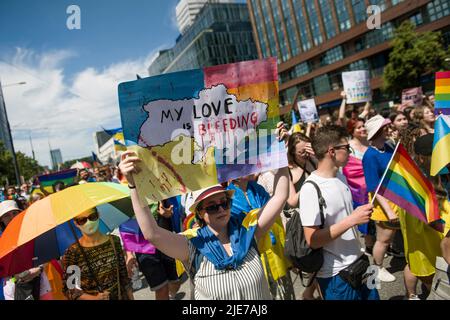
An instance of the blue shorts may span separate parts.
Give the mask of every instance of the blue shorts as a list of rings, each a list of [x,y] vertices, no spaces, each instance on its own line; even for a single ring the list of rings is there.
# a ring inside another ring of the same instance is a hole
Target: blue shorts
[[[338,275],[335,276],[328,278],[317,278],[324,300],[380,300],[379,295],[377,289],[369,289],[364,283],[358,291],[354,289]]]

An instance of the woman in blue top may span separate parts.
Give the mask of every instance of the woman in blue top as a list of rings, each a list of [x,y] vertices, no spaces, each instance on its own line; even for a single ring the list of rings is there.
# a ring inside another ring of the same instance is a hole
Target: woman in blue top
[[[196,299],[237,299],[244,300],[271,299],[271,297],[260,258],[254,246],[255,240],[259,239],[267,233],[281,212],[289,193],[288,175],[287,168],[279,169],[275,177],[274,188],[274,194],[264,206],[247,214],[244,219],[231,215],[231,205],[233,192],[218,185],[194,192],[194,202],[190,208],[191,212],[195,212],[201,228],[189,229],[183,234],[175,234],[158,226],[147,206],[141,205],[132,174],[138,172],[140,160],[133,151],[125,151],[122,156],[119,167],[129,183],[134,211],[141,230],[145,238],[167,255],[183,262],[187,267],[194,284],[194,294]]]
[[[369,193],[369,200],[370,202],[377,188],[393,154],[393,150],[387,143],[387,129],[391,121],[382,117],[381,115],[376,115],[368,120],[365,124],[368,134],[367,138],[371,144],[365,153],[362,160],[367,189]],[[397,228],[393,222],[398,221],[398,211],[400,208],[382,196],[377,194],[375,199],[373,212],[371,217],[376,223],[376,241],[373,250],[374,263],[379,267],[378,278],[384,282],[391,282],[395,281],[395,277],[382,266],[385,255],[395,234]]]

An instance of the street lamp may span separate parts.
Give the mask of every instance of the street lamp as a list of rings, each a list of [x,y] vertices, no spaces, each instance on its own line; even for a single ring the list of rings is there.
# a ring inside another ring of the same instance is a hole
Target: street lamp
[[[15,172],[17,186],[21,184],[19,168],[17,161],[16,153],[15,152],[13,140],[11,132],[10,125],[8,118],[7,113],[4,96],[3,94],[1,82],[0,83],[0,97],[2,98],[3,102],[0,107],[4,110],[0,110],[4,115],[7,128],[7,134],[8,134],[11,145],[11,149],[13,160],[13,161]],[[5,87],[16,85],[22,85],[27,83],[25,82],[21,82],[17,83],[5,85]]]

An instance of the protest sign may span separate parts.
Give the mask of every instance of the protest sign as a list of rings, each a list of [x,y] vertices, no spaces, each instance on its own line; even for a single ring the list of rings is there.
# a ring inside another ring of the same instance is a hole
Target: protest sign
[[[403,109],[409,106],[413,106],[413,107],[422,105],[423,95],[422,89],[421,87],[418,87],[414,88],[404,89],[402,92],[402,101],[401,105]]]
[[[342,79],[345,93],[346,93],[347,104],[353,104],[358,103],[367,102],[372,100],[371,92],[370,83],[369,71],[365,70],[359,70],[361,71],[342,72]]]
[[[314,99],[306,99],[308,100],[299,101],[298,104],[298,110],[299,108],[300,115],[302,122],[307,123],[319,122],[319,117],[316,105]]]
[[[141,172],[135,176],[135,182],[139,185],[140,198],[148,203],[206,187],[250,174],[287,166],[287,160],[283,143],[277,140],[274,130],[278,121],[278,80],[276,59],[271,58],[264,60],[249,61],[166,74],[119,84],[119,98],[121,117],[125,141],[128,148],[135,151],[142,160]]]

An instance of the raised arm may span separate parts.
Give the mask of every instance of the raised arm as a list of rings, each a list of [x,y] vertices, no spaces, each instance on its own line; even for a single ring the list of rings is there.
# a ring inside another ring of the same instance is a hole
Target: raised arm
[[[364,107],[363,111],[359,116],[360,118],[367,119],[368,116],[370,111],[371,103],[370,101],[367,101]]]
[[[258,213],[258,225],[255,234],[256,239],[261,238],[271,227],[283,209],[284,206],[289,195],[289,179],[288,168],[286,167],[278,170],[275,176],[274,183],[274,190],[273,195],[266,204],[266,205],[262,207]]]
[[[125,176],[129,184],[136,187],[131,189],[131,198],[134,212],[140,228],[145,238],[166,255],[185,262],[188,258],[188,243],[186,238],[182,235],[176,234],[158,226],[148,206],[144,206],[141,204],[138,196],[137,187],[134,182],[132,174],[139,172],[138,164],[140,160],[133,151],[127,151],[122,154],[122,160],[118,167]]]
[[[341,126],[345,126],[346,118],[345,120],[346,103],[346,95],[345,91],[342,91],[341,93],[342,101],[339,110],[338,121],[340,122]]]

